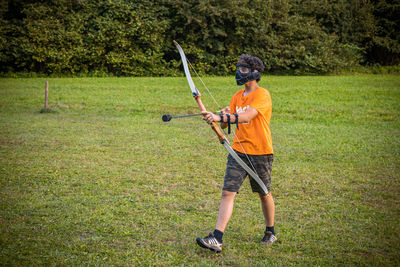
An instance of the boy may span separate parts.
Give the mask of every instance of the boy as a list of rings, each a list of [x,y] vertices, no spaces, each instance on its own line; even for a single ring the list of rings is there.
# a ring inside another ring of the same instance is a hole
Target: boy
[[[217,122],[221,122],[221,128],[226,128],[229,123],[236,123],[237,127],[233,145],[232,147],[242,160],[257,173],[267,188],[269,193],[266,195],[256,181],[249,176],[252,191],[259,193],[262,209],[266,224],[266,229],[261,242],[267,244],[272,244],[277,240],[274,229],[274,219],[275,209],[273,197],[270,192],[271,180],[271,173],[273,158],[273,151],[270,127],[270,122],[272,110],[271,98],[268,91],[258,86],[261,77],[260,73],[264,71],[264,66],[261,60],[257,57],[246,54],[241,54],[237,65],[236,80],[238,85],[243,85],[246,87],[238,91],[232,98],[229,106],[222,110],[220,115],[213,114],[212,112],[207,112],[204,117],[207,123]],[[222,252],[222,239],[224,232],[233,210],[234,198],[243,182],[248,174],[229,154],[227,165],[222,194],[216,226],[214,231],[204,238],[198,237],[196,240],[199,246],[218,252]]]

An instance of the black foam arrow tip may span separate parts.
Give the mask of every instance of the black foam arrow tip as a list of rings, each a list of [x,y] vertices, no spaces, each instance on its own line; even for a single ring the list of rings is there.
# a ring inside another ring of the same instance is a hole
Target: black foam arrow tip
[[[172,118],[172,116],[168,114],[166,114],[162,116],[162,120],[165,122],[167,122],[171,120]]]

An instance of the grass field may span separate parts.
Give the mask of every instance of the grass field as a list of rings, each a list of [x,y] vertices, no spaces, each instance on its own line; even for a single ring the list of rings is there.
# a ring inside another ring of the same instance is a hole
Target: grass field
[[[272,127],[275,156],[272,177],[272,189],[276,204],[276,228],[279,242],[268,248],[259,244],[265,227],[258,197],[252,193],[247,180],[236,199],[234,212],[224,236],[224,251],[217,255],[195,245],[195,237],[207,235],[215,226],[227,154],[208,125],[198,117],[178,119],[163,124],[160,117],[164,114],[186,114],[199,112],[185,78],[100,78],[50,79],[49,103],[52,113],[42,113],[45,79],[0,79],[0,227],[0,266],[57,265],[171,265],[284,266],[293,265],[346,266],[351,265],[400,266],[400,76],[361,75],[332,77],[289,77],[265,76],[260,84],[271,92],[273,103]],[[203,79],[219,103],[224,107],[237,89],[233,77],[211,77]],[[203,95],[203,101],[210,110],[218,109],[199,81],[195,81]]]

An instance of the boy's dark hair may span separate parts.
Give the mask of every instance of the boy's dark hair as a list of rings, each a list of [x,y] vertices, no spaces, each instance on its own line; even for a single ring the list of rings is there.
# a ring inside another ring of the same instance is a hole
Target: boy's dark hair
[[[239,56],[239,59],[238,64],[244,65],[249,67],[253,69],[253,70],[257,70],[259,72],[263,72],[265,68],[263,63],[260,58],[247,54],[243,54]]]

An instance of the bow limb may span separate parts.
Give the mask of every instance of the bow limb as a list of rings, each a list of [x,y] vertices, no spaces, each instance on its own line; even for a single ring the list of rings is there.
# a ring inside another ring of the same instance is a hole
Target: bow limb
[[[201,100],[201,96],[199,91],[198,90],[195,86],[191,76],[190,73],[187,63],[186,57],[184,51],[176,41],[173,41],[177,48],[180,54],[184,68],[184,71],[193,95],[202,113],[207,111],[204,105]],[[225,140],[227,141],[226,137],[222,134],[221,130],[215,122],[214,122],[210,125],[213,130],[217,135],[220,142],[222,142]]]
[[[269,194],[268,190],[262,181],[259,177],[238,155],[231,147],[228,140],[222,133],[220,129],[214,121],[211,125],[211,127],[215,133],[216,133],[221,144],[223,144],[228,152],[246,171],[260,186],[266,195]],[[186,77],[193,95],[199,107],[201,112],[206,112],[206,109],[201,100],[201,96],[199,91],[195,86],[189,71],[185,54],[183,50],[175,40],[173,41],[179,52],[181,57]]]
[[[188,67],[186,58],[185,54],[183,50],[178,43],[175,40],[173,41],[176,46],[177,47],[181,57],[184,68],[184,71],[189,84],[191,90],[193,94],[193,96],[197,95],[201,95],[195,86],[193,81]]]

